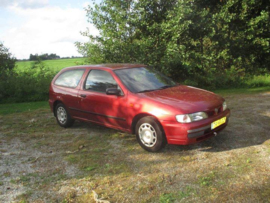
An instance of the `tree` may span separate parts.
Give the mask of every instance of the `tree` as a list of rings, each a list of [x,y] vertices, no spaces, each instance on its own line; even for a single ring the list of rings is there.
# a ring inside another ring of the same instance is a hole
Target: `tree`
[[[207,86],[218,87],[236,84],[246,75],[265,73],[270,70],[270,5],[268,0],[255,1],[251,0],[229,0],[225,1],[205,0],[190,1],[176,0],[104,0],[99,4],[95,4],[86,9],[89,22],[95,25],[100,35],[94,36],[87,31],[82,34],[89,37],[89,43],[76,43],[79,52],[88,58],[91,63],[137,62],[152,65],[179,81],[192,80],[199,86]]]
[[[165,44],[160,37],[162,31],[161,26],[161,22],[165,20],[168,10],[172,9],[176,1],[177,0],[154,0],[150,1],[146,0],[137,1],[133,0],[105,0],[100,4],[96,4],[92,7],[90,6],[86,9],[89,22],[93,23],[99,31],[99,36],[93,36],[87,31],[82,34],[89,37],[90,42],[86,43],[81,43],[77,42],[76,44],[80,53],[89,57],[90,61],[95,63],[114,62],[138,62],[147,63],[152,65],[157,64],[161,57],[163,48]]]
[[[187,77],[194,78],[203,85],[212,85],[223,86],[237,83],[246,74],[260,74],[270,70],[270,45],[270,17],[270,5],[268,1],[264,0],[257,2],[250,0],[211,1],[199,0],[194,2],[179,1],[176,7],[169,14],[166,22],[164,22],[164,32],[170,39],[167,44],[165,62],[169,65],[171,72],[179,73]],[[177,67],[181,67],[180,71],[176,71]]]
[[[16,58],[12,56],[12,55],[9,51],[9,49],[4,46],[3,43],[0,42],[0,72],[9,71],[7,70],[12,70],[15,66]]]

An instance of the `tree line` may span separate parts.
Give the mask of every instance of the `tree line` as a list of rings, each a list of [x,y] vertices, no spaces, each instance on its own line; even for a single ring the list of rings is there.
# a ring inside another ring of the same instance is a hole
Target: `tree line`
[[[39,54],[32,55],[34,54],[30,54],[29,60],[32,61],[45,60],[60,59],[60,56],[57,55],[52,53],[53,54],[44,53],[46,54],[37,55]]]
[[[222,0],[218,1],[212,0],[198,0],[194,1],[172,0],[105,0],[98,4],[94,4],[86,9],[89,22],[95,25],[99,32],[97,36],[91,35],[89,31],[84,32],[83,35],[89,37],[89,42],[85,43],[76,42],[76,45],[80,53],[88,57],[90,63],[108,63],[122,62],[143,63],[151,65],[177,80],[199,86],[220,87],[241,85],[241,82],[246,76],[269,73],[270,69],[270,5],[269,0]]]
[[[82,58],[79,56],[63,57],[61,57],[53,53],[52,54],[44,53],[46,54],[37,55],[39,54],[32,55],[34,54],[30,54],[29,60],[32,61],[47,60],[62,59],[78,58]]]

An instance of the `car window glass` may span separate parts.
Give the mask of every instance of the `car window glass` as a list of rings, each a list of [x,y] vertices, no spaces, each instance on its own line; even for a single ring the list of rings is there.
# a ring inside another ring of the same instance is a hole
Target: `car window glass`
[[[136,93],[138,92],[149,91],[166,88],[171,87],[176,85],[176,83],[169,78],[158,72],[153,69],[145,67],[140,67],[136,68],[121,69],[113,71],[116,73],[116,74],[129,90]]]
[[[101,70],[91,70],[86,80],[85,87],[86,90],[90,90],[99,92],[106,93],[106,89],[109,88],[118,88],[118,86],[116,82],[109,72]]]
[[[70,87],[74,88],[78,86],[79,83],[84,72],[84,70],[80,70],[82,69],[78,70],[71,70],[64,72],[56,79],[55,84],[61,86]]]

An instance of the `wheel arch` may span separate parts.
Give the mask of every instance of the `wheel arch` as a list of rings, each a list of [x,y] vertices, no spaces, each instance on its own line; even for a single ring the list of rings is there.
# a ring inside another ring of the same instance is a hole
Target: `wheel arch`
[[[142,118],[148,116],[149,116],[153,117],[160,126],[162,131],[166,138],[166,136],[164,132],[163,126],[162,125],[156,116],[146,113],[141,113],[139,114],[138,114],[133,118],[131,128],[132,134],[135,134],[135,130],[137,122]]]
[[[54,100],[53,107],[53,113],[56,118],[56,116],[55,109],[58,104],[61,103],[63,104],[64,103],[60,100],[56,100],[55,102]]]

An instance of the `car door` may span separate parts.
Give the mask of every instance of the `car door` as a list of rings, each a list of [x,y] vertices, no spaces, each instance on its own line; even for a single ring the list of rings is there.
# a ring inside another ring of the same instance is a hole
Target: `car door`
[[[111,127],[122,129],[127,129],[126,114],[126,101],[127,97],[123,93],[123,91],[121,95],[106,95],[106,88],[120,88],[113,77],[109,71],[96,69],[91,69],[88,74],[83,85],[82,90],[80,90],[79,95],[81,97],[80,104],[81,109],[84,113],[87,120],[102,124],[106,126]]]

